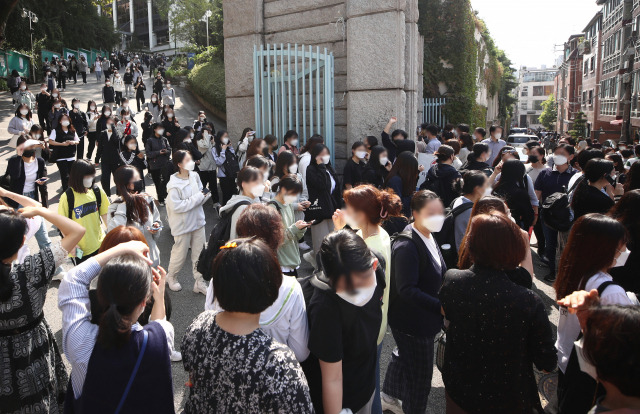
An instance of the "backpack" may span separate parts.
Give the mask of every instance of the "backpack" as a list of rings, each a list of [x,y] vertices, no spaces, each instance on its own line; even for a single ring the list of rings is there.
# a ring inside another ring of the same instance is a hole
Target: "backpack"
[[[70,186],[65,192],[67,196],[68,210],[67,217],[71,219],[73,216],[73,211],[75,202],[75,198],[73,190]],[[92,189],[94,192],[96,199],[97,208],[98,214],[101,207],[102,199],[99,187],[93,185]]]
[[[464,203],[454,208],[450,207],[446,209],[445,219],[441,231],[433,234],[433,235],[440,249],[446,265],[448,269],[457,268],[458,258],[458,254],[455,236],[455,220],[457,216],[471,209],[474,205],[474,203]]]
[[[557,192],[552,194],[545,199],[542,205],[542,216],[545,225],[557,231],[562,232],[568,231],[571,227],[573,222],[571,218],[571,211],[569,198],[568,194],[572,192],[585,178],[581,176],[567,192]]]
[[[225,161],[223,164],[224,174],[225,172],[226,177],[236,177],[240,169],[238,159],[236,155],[232,152],[227,150],[226,152]]]
[[[220,215],[219,219],[213,229],[208,242],[202,250],[196,264],[196,270],[202,274],[204,280],[208,281],[211,280],[212,274],[212,267],[213,261],[224,244],[228,242],[230,238],[232,217],[236,210],[241,206],[246,206],[252,204],[248,201],[241,201],[234,206],[234,207]]]

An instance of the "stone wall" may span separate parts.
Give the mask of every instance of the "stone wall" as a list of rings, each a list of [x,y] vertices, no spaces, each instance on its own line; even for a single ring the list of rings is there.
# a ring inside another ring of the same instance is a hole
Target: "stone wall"
[[[255,124],[253,98],[253,55],[254,45],[287,43],[325,48],[334,54],[335,157],[338,171],[342,171],[343,162],[350,157],[350,145],[368,135],[378,136],[391,115],[399,117],[397,127],[406,129],[412,137],[418,123],[418,112],[422,113],[422,41],[417,29],[418,11],[418,0],[234,0],[223,3],[224,21],[227,110],[227,123],[232,139],[237,140],[244,128]]]

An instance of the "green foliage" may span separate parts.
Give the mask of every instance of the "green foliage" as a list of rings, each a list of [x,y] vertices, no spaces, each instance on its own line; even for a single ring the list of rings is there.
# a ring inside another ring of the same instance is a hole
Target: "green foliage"
[[[555,98],[552,93],[542,104],[543,110],[539,118],[539,122],[547,129],[552,129],[553,125],[557,122],[558,113],[557,110],[557,104]]]
[[[120,39],[119,35],[114,31],[112,18],[104,16],[98,16],[96,7],[88,0],[59,0],[55,1],[29,0],[20,0],[15,8],[8,17],[6,28],[6,43],[2,48],[17,50],[30,50],[29,20],[21,16],[22,8],[32,11],[38,16],[38,23],[32,23],[34,44],[39,40],[44,40],[41,47],[60,52],[64,46],[72,49],[83,48],[94,48],[110,50]]]
[[[222,21],[223,23],[222,0],[153,0],[161,15],[170,16],[170,20],[171,42],[183,41],[191,45],[189,48],[200,46],[205,46],[207,43],[206,24],[202,20],[207,10],[211,10],[212,14],[209,20],[209,39],[210,45],[215,45],[222,49],[224,41]]]
[[[9,90],[8,85],[5,79],[4,78],[0,78],[0,91],[7,91]]]
[[[584,112],[580,111],[575,114],[574,122],[572,130],[568,131],[570,135],[574,138],[584,138],[586,135],[586,121]]]
[[[473,109],[472,116],[470,122],[470,126],[472,130],[478,127],[486,128],[487,126],[486,115],[487,117],[487,108],[481,105],[475,104]]]
[[[198,64],[188,73],[188,84],[193,91],[220,111],[226,112],[225,76],[224,63],[221,59],[214,59],[207,62]]]

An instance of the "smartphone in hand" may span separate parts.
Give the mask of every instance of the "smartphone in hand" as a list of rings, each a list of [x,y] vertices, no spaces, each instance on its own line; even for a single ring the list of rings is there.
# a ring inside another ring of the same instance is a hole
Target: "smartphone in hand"
[[[211,192],[210,189],[206,188],[205,187],[202,191],[202,192],[205,196]]]
[[[50,179],[47,177],[43,177],[39,179],[38,178],[37,182],[42,183],[44,183],[48,181]]]

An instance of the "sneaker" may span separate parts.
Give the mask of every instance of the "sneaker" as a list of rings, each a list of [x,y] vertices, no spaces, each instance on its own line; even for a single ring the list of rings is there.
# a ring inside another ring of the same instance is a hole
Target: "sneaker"
[[[193,289],[194,294],[195,293],[200,293],[206,296],[208,287],[207,283],[202,279],[200,279],[195,281]]]
[[[307,243],[303,241],[304,242],[299,243],[299,246],[300,250],[310,250],[311,248]]]
[[[314,268],[315,269],[317,268],[315,256],[314,257],[313,251],[309,251],[311,252],[308,252],[303,255],[303,259],[310,263]]]
[[[396,414],[403,414],[401,401],[388,395],[382,392],[380,394],[382,409],[383,412],[388,410]]]
[[[182,360],[182,356],[180,352],[176,351],[171,351],[170,360],[173,362],[177,362]]]
[[[180,284],[175,276],[167,276],[166,280],[168,286],[170,290],[175,291],[180,291],[182,288],[181,284]]]

